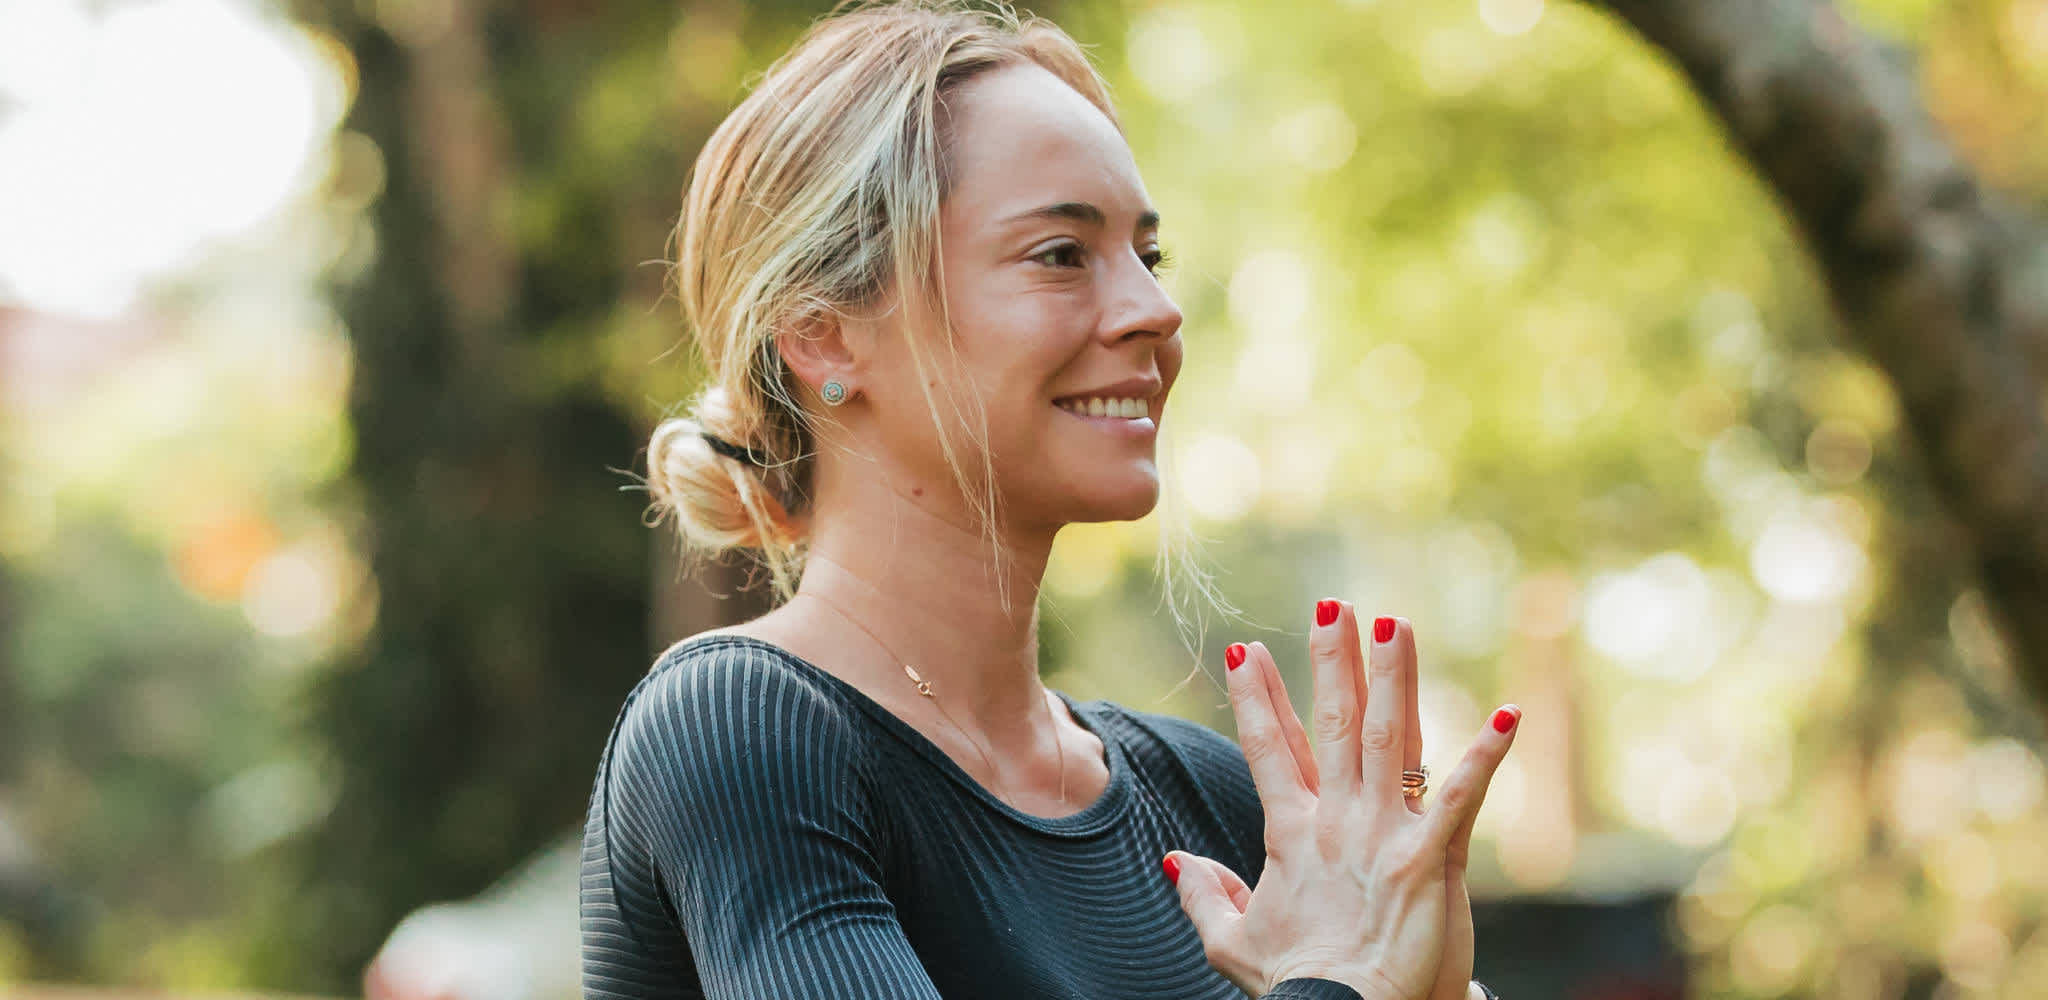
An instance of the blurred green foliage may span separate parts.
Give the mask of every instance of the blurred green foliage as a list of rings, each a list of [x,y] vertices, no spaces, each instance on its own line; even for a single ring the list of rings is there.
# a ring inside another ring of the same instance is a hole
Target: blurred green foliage
[[[1224,643],[1257,635],[1274,648],[1307,710],[1302,634],[1312,601],[1330,594],[1413,619],[1424,646],[1428,745],[1455,748],[1497,701],[1521,702],[1529,721],[1483,817],[1476,886],[1490,896],[1683,889],[1678,925],[1703,996],[2026,996],[2048,977],[2048,817],[2038,710],[2025,707],[1899,428],[1884,379],[1839,349],[1815,274],[1774,206],[1668,66],[1589,8],[1537,0],[1251,4],[1195,0],[1041,7],[1095,51],[1181,267],[1167,280],[1187,313],[1188,364],[1165,422],[1169,476],[1244,622],[1211,625],[1195,664],[1158,606],[1153,523],[1075,526],[1056,551],[1045,598],[1049,681],[1064,690],[1231,727],[1213,666]],[[7,401],[0,548],[5,569],[0,804],[55,888],[0,938],[0,973],[169,985],[344,990],[393,919],[414,905],[471,892],[577,820],[609,714],[664,636],[647,624],[657,557],[625,475],[650,424],[693,383],[660,265],[694,146],[822,4],[301,4],[294,10],[352,101],[324,180],[293,209],[336,301],[269,325],[217,308],[242,257],[216,257],[152,306],[168,332],[59,398]],[[1995,187],[2040,205],[2048,186],[2048,2],[1868,2],[1854,13],[1918,51],[1932,108]]]

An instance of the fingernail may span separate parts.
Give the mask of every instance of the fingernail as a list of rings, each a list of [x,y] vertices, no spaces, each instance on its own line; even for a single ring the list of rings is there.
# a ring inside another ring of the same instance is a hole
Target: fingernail
[[[1162,867],[1166,875],[1172,883],[1176,884],[1180,873],[1180,863],[1169,853],[1162,859]]]
[[[1492,716],[1492,726],[1499,733],[1505,734],[1513,728],[1518,718],[1518,712],[1508,708],[1501,708]]]
[[[1374,623],[1374,633],[1376,642],[1385,643],[1391,641],[1394,636],[1396,628],[1396,620],[1391,617],[1377,617]]]
[[[1316,619],[1319,626],[1326,627],[1334,624],[1338,617],[1339,611],[1339,602],[1332,600],[1323,600],[1318,602],[1316,610]]]
[[[1247,654],[1247,647],[1241,643],[1233,643],[1226,648],[1226,660],[1227,668],[1234,670],[1243,663]]]

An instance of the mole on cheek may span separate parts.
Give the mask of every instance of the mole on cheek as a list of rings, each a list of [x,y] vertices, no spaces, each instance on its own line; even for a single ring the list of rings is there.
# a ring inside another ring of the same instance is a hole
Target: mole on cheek
[[[923,496],[924,492],[923,487],[913,487],[913,496],[918,497]]]

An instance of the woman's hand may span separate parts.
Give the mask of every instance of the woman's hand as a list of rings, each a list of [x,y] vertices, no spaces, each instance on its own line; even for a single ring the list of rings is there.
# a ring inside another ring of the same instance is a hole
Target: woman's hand
[[[1261,643],[1231,646],[1228,684],[1245,754],[1265,810],[1267,859],[1256,892],[1220,862],[1176,851],[1182,905],[1198,931],[1211,966],[1255,997],[1288,978],[1315,977],[1343,981],[1367,1000],[1450,1000],[1468,995],[1473,935],[1463,878],[1472,825],[1492,775],[1507,751],[1521,713],[1510,705],[1495,713],[1428,808],[1401,793],[1401,770],[1419,766],[1420,735],[1415,704],[1416,662],[1412,633],[1404,619],[1383,619],[1368,657],[1361,652],[1358,623],[1348,602],[1332,602],[1335,620],[1315,626],[1309,641],[1315,672],[1316,747],[1312,750],[1269,653]]]

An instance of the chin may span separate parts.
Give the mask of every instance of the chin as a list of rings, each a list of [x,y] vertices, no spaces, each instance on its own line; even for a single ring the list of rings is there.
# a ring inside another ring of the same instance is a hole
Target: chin
[[[1087,485],[1099,487],[1071,496],[1068,506],[1071,513],[1067,521],[1079,523],[1138,520],[1150,514],[1157,506],[1160,495],[1160,485],[1155,471],[1148,475],[1134,478],[1130,482],[1118,484],[1101,483]]]

